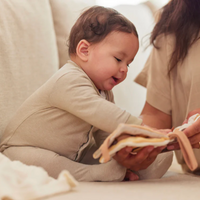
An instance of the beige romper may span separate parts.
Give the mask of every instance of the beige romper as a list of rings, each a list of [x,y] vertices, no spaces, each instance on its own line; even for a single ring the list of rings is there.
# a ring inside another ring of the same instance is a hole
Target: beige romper
[[[111,132],[116,128],[119,123],[126,123],[141,124],[142,120],[135,117],[117,107],[114,103],[113,94],[111,91],[104,91],[104,98],[100,93],[93,83],[81,68],[71,61],[70,61],[56,73],[41,87],[26,100],[16,113],[8,125],[2,137],[0,147],[0,151],[12,160],[19,160],[29,165],[33,165],[42,166],[51,176],[56,178],[62,170],[67,169],[78,181],[116,181],[123,180],[125,175],[126,169],[113,160],[107,164],[97,164],[97,160],[92,160],[92,155],[88,158],[88,151],[92,148],[93,140],[96,139],[97,148],[108,135]]]
[[[84,71],[70,60],[65,66],[64,66],[40,88],[27,99],[19,109],[8,125],[3,135],[0,145],[0,151],[12,160],[19,160],[26,164],[31,165],[41,166],[47,171],[49,175],[56,178],[61,171],[65,169],[69,171],[78,181],[119,181],[123,180],[127,169],[118,164],[114,159],[109,162],[104,164],[100,164],[92,158],[92,154],[101,144],[110,133],[121,123],[141,124],[142,120],[135,117],[118,107],[114,104],[113,93],[110,91],[105,91],[101,94]],[[158,178],[162,177],[169,167],[171,163],[171,156],[160,155],[157,159],[148,169],[137,172],[141,179],[152,178]]]
[[[146,99],[149,104],[167,114],[172,115],[172,126],[176,127],[182,124],[189,112],[200,107],[200,43],[199,39],[189,50],[188,54],[183,63],[179,63],[168,75],[168,65],[171,54],[173,50],[174,42],[174,37],[170,35],[168,36],[159,36],[158,45],[160,49],[153,48],[144,68],[140,74],[136,78],[134,81],[147,88],[147,95]],[[181,164],[184,171],[190,171],[185,163],[185,162],[179,150],[176,153],[178,161]],[[198,170],[200,170],[200,149],[194,149],[195,154],[198,161],[199,166]]]

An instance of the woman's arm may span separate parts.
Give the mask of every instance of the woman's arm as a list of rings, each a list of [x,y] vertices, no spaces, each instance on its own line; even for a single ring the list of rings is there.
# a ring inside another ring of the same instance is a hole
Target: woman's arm
[[[140,117],[143,119],[143,124],[152,127],[159,129],[165,129],[172,128],[172,120],[171,115],[169,115],[163,112],[152,106],[147,102],[146,102],[143,109]]]
[[[141,115],[144,124],[149,126],[161,129],[165,128],[171,128],[171,116],[166,114],[152,106],[147,102],[146,102],[142,112]],[[185,128],[184,132],[190,141],[191,144],[193,148],[198,148],[200,147],[199,142],[200,144],[200,120],[199,120],[186,129]],[[167,148],[170,150],[175,150],[180,149],[178,143],[174,143],[173,145],[169,145]],[[200,113],[200,108],[190,112],[187,117],[186,121],[193,115],[197,113]]]
[[[145,169],[151,164],[152,164],[158,155],[165,147],[159,147],[155,148],[152,146],[148,146],[144,148],[136,155],[133,155],[129,153],[133,150],[132,149],[131,147],[127,147],[121,150],[116,154],[114,158],[122,165],[128,168],[129,169],[136,171],[140,170]],[[141,115],[144,124],[142,125],[148,125],[148,126],[160,129],[171,128],[171,116],[166,114],[150,105],[148,102],[146,102],[142,112]]]

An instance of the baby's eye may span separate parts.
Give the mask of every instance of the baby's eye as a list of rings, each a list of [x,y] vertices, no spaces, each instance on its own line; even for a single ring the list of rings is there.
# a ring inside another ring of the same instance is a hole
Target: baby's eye
[[[115,58],[118,62],[122,61],[116,57]]]
[[[127,66],[128,67],[130,67],[128,63]]]

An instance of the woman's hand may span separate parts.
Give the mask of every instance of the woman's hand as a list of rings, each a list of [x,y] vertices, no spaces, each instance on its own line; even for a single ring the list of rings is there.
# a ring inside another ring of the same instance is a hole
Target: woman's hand
[[[197,121],[186,129],[185,128],[184,132],[190,141],[191,144],[193,148],[199,148],[200,146],[200,119],[197,120]],[[190,112],[189,113],[185,122],[187,122],[188,119],[193,115],[199,113],[200,115],[200,108],[199,108],[197,109],[196,109]]]
[[[193,148],[200,148],[200,119],[199,119],[183,131],[185,133],[189,140]],[[185,121],[183,122],[186,123],[187,123],[189,118],[193,115],[199,113],[200,113],[200,108],[195,110],[194,110],[189,113]],[[175,143],[173,144],[168,146],[167,149],[170,150],[176,150],[181,148],[179,146],[178,143]]]
[[[200,119],[198,120],[193,124],[183,131],[185,133],[189,140],[193,148],[200,148]]]
[[[159,147],[155,148],[152,146],[148,146],[141,149],[141,150],[136,153],[133,154],[132,151],[133,147],[125,147],[115,154],[114,159],[120,164],[128,169],[135,171],[143,170],[153,163],[157,156],[166,146]],[[164,134],[170,133],[171,129],[159,129],[148,127],[154,130],[162,132]],[[128,137],[130,137],[130,135],[126,134],[124,134],[115,139],[118,141],[122,140]],[[133,175],[131,176],[134,178],[135,178]],[[130,173],[129,173],[130,175],[132,174]]]
[[[148,146],[141,149],[141,150],[136,153],[138,154],[132,154],[132,147],[126,147],[122,149],[118,152],[116,154],[114,157],[115,160],[120,164],[128,169],[135,171],[137,171],[145,169],[150,165],[153,163],[157,156],[165,147],[166,146],[154,148],[153,146]]]
[[[193,148],[198,148],[200,147],[199,142],[200,144],[200,119],[198,120],[192,125],[186,129],[184,131],[185,135],[186,134],[190,141]],[[192,115],[199,113],[200,115],[200,108],[195,110],[194,110],[190,112],[189,113],[187,117],[187,121]]]
[[[143,148],[134,155],[130,152],[132,152],[132,147],[126,147],[122,149],[118,152],[116,154],[114,157],[117,162],[128,169],[135,171],[137,171],[145,169],[151,165],[155,160],[157,156],[165,147],[166,146],[154,148],[153,146],[148,146]],[[143,123],[146,125],[160,129],[167,128],[171,128],[171,116],[159,110],[152,106],[147,102],[146,102],[141,114],[141,118],[143,119]],[[169,132],[169,130],[167,130],[163,132]]]

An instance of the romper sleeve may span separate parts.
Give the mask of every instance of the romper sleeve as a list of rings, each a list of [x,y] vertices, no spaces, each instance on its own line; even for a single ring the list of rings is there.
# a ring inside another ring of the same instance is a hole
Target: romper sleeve
[[[121,109],[113,103],[101,97],[95,89],[91,81],[86,75],[82,73],[71,72],[65,74],[57,80],[50,94],[49,101],[50,99],[50,104],[58,108],[66,111],[70,113],[92,125],[102,130],[110,133],[117,127],[119,123],[131,123],[140,125],[142,122],[142,120]]]
[[[171,46],[169,42],[168,41],[168,37],[162,36],[160,36],[157,40],[156,44],[159,48],[158,49],[154,47],[143,69],[140,74],[136,77],[134,81],[139,84],[147,88],[147,93],[146,100],[149,104],[167,114],[171,115],[171,90],[170,86],[169,65],[169,60],[171,55],[169,50],[171,50]]]

